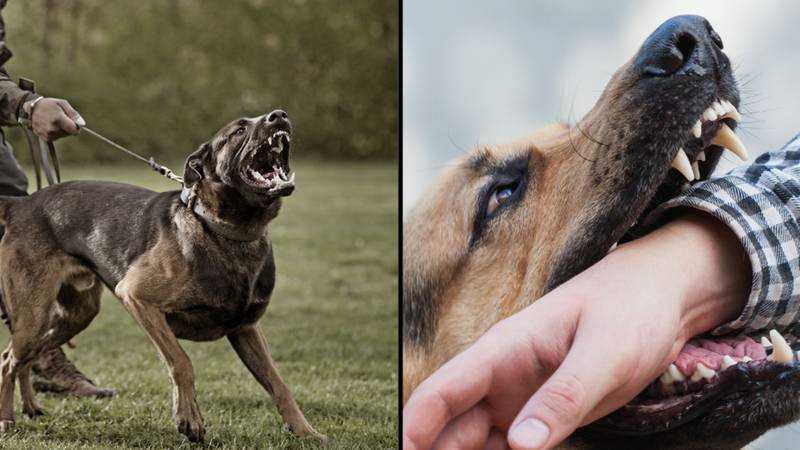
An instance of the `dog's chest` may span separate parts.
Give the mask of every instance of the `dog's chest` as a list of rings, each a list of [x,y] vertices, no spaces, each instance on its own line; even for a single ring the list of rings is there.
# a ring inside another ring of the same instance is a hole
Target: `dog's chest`
[[[250,243],[236,243],[232,244],[205,242],[201,246],[196,242],[191,247],[181,246],[177,240],[168,239],[159,242],[132,266],[117,290],[123,289],[138,300],[157,305],[166,315],[171,328],[177,337],[192,340],[210,340],[217,339],[242,325],[256,321],[265,311],[274,286],[275,268],[271,245],[268,239]]]

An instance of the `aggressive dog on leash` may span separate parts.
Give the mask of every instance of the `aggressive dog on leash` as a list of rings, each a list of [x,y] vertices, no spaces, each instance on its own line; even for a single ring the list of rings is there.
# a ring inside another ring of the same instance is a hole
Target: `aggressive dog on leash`
[[[0,246],[0,282],[3,304],[11,323],[10,343],[0,357],[0,431],[14,425],[14,385],[19,380],[24,414],[32,416],[44,413],[34,396],[30,376],[31,364],[41,352],[60,346],[88,326],[98,312],[102,285],[110,288],[153,343],[168,368],[173,387],[173,414],[178,430],[192,441],[203,441],[205,432],[195,390],[193,366],[177,339],[208,341],[226,337],[244,364],[274,400],[286,426],[298,436],[320,436],[306,420],[274,364],[258,320],[267,308],[275,282],[275,267],[269,224],[278,214],[283,197],[290,195],[296,187],[289,166],[292,126],[285,111],[277,110],[259,117],[234,119],[188,157],[185,165],[183,190],[158,193],[136,186],[107,182],[68,182],[52,186],[26,197],[0,197],[0,220],[7,228]]]
[[[719,35],[702,16],[679,16],[666,21],[647,38],[635,56],[616,72],[595,105],[576,125],[553,125],[509,145],[479,147],[446,170],[410,213],[404,226],[403,253],[403,388],[404,402],[424,379],[487,332],[495,323],[519,311],[602,258],[618,242],[633,239],[644,231],[639,221],[657,206],[713,172],[725,147],[746,160],[746,151],[734,132],[739,121],[739,90]],[[795,361],[766,360],[768,351],[753,341],[753,359],[741,358],[708,377],[702,376],[675,390],[649,389],[617,411],[570,436],[563,448],[738,449],[769,429],[799,418],[800,408],[796,390],[800,382],[800,368]]]

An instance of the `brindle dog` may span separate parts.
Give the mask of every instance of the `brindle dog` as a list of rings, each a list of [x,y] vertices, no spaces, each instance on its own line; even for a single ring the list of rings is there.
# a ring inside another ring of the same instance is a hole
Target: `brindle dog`
[[[645,41],[638,53],[615,73],[594,108],[574,126],[554,125],[510,145],[480,147],[448,169],[409,215],[403,230],[403,394],[406,401],[416,386],[447,361],[474,342],[494,324],[521,309],[603,257],[616,242],[632,239],[644,230],[635,224],[658,204],[678,194],[690,182],[705,179],[713,172],[725,147],[746,158],[745,150],[731,130],[738,124],[739,93],[721,39],[704,17],[678,16],[664,23]],[[740,362],[716,374],[711,382],[687,387],[691,391],[664,396],[645,393],[615,413],[572,435],[565,444],[568,448],[725,449],[739,448],[769,429],[796,419],[800,414],[800,369],[794,364],[763,360]]]
[[[183,190],[158,193],[140,187],[108,182],[69,182],[53,186],[26,197],[0,197],[0,218],[7,229],[0,245],[0,276],[4,305],[11,320],[11,340],[0,361],[0,429],[5,430],[14,424],[13,397],[15,379],[19,380],[24,413],[32,417],[43,413],[31,389],[30,366],[39,353],[63,344],[86,327],[99,311],[99,299],[103,284],[110,287],[153,343],[168,367],[173,386],[173,412],[178,430],[192,441],[202,441],[205,431],[195,392],[193,366],[177,339],[208,341],[226,337],[245,365],[273,398],[287,427],[298,436],[319,436],[303,416],[290,391],[276,369],[258,321],[268,305],[275,281],[275,266],[268,224],[277,216],[283,197],[294,192],[294,175],[288,177],[291,125],[285,112],[278,110],[262,116],[231,121],[187,158]],[[71,295],[57,295],[62,289]]]

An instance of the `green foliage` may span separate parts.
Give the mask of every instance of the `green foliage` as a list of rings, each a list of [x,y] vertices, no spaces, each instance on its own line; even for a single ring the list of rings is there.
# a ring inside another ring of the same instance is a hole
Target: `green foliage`
[[[255,116],[279,107],[287,111],[296,128],[296,157],[320,159],[396,159],[398,152],[398,2],[366,0],[335,2],[319,0],[191,0],[156,1],[52,0],[10,0],[4,11],[8,44],[15,55],[6,66],[12,77],[32,78],[43,94],[67,99],[82,113],[90,127],[146,155],[171,160],[183,158],[229,120],[242,116]],[[86,136],[58,141],[61,158],[70,161],[100,161],[123,160],[127,157]],[[10,134],[19,156],[23,153],[25,142],[18,130]]]
[[[298,186],[294,194],[286,199],[272,229],[277,269],[276,289],[261,323],[280,372],[312,425],[330,439],[323,445],[294,438],[284,431],[274,404],[243,365],[225,339],[201,343],[180,341],[193,361],[199,402],[206,425],[206,448],[245,449],[397,449],[398,341],[398,289],[397,168],[389,163],[300,162],[296,164]],[[0,437],[0,448],[37,450],[52,449],[186,449],[202,447],[190,444],[175,429],[171,416],[171,390],[167,369],[160,363],[156,350],[116,298],[106,292],[99,315],[90,326],[73,340],[78,348],[66,352],[98,384],[116,389],[115,397],[103,400],[76,400],[38,394],[38,398],[50,414],[31,420],[21,415],[19,397],[15,397],[17,425],[11,433]],[[69,179],[109,178],[132,182],[158,190],[174,188],[174,184],[154,174],[127,166],[88,165],[64,168]],[[6,328],[0,325],[0,344],[9,340]]]

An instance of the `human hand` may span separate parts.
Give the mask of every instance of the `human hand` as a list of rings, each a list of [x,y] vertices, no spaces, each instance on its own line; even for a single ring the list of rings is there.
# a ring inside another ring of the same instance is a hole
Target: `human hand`
[[[735,317],[743,307],[750,289],[750,263],[733,233],[710,216],[691,211],[646,236],[618,247],[601,261],[516,314],[498,323],[473,345],[440,368],[414,391],[403,411],[404,450],[420,450],[430,448],[493,448],[538,449],[554,447],[580,426],[587,424],[626,404],[668,367],[688,339]]]
[[[49,141],[53,141],[68,135],[76,135],[80,131],[80,127],[85,125],[85,121],[75,109],[66,100],[54,98],[43,98],[34,104],[31,114],[32,130],[39,136]]]

